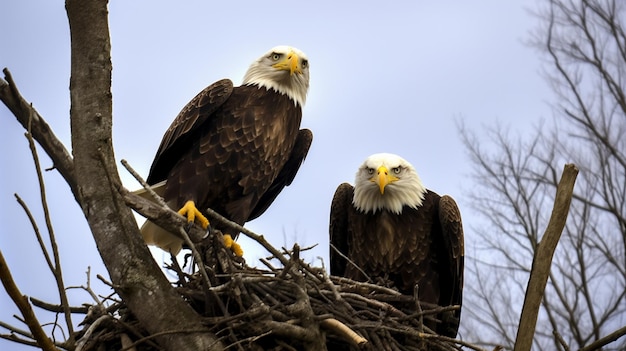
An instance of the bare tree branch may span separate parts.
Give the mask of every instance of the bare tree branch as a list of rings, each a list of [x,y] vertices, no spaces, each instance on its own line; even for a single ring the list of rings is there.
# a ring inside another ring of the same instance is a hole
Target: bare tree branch
[[[14,282],[7,264],[1,251],[0,252],[0,279],[5,289],[22,314],[38,346],[47,351],[55,351],[56,349],[52,342],[42,328],[32,309],[27,297],[22,294]]]
[[[625,326],[611,333],[580,349],[579,351],[591,351],[598,350],[604,346],[609,344],[614,341],[623,336],[626,335],[626,326]]]
[[[32,106],[21,95],[9,71],[6,67],[3,71],[5,75],[5,80],[0,79],[0,99],[14,115],[25,130],[29,130],[54,163],[54,168],[58,170],[61,175],[66,181],[77,199],[78,193],[74,178],[74,166],[72,157],[63,144],[58,139],[46,122]]]
[[[50,260],[47,250],[41,239],[38,235],[39,242],[56,282],[58,292],[65,319],[68,335],[68,343],[73,345],[74,337],[74,329],[70,310],[69,301],[66,293],[61,262],[57,243],[48,205],[45,184],[41,168],[37,151],[31,131],[31,127],[32,115],[29,119],[27,137],[32,156],[35,163],[35,168],[39,184],[41,203],[44,214],[44,217],[54,260],[54,265]],[[31,113],[35,112],[31,110]]]
[[[533,266],[529,279],[518,331],[514,349],[516,351],[526,351],[531,349],[537,318],[547,282],[554,253],[566,222],[571,202],[574,185],[579,170],[572,163],[564,166],[563,174],[558,186],[555,202],[548,226],[538,246],[533,262]]]

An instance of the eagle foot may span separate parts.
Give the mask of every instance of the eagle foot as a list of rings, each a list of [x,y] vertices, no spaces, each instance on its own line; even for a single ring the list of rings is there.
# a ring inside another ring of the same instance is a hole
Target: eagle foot
[[[184,206],[180,209],[178,211],[179,214],[186,217],[189,223],[193,223],[197,220],[200,225],[201,225],[203,229],[207,229],[209,225],[209,221],[196,207],[194,201],[191,200],[186,202]]]
[[[231,249],[237,257],[242,257],[243,255],[243,251],[240,245],[233,240],[231,235],[229,234],[224,234],[223,237],[225,247]]]

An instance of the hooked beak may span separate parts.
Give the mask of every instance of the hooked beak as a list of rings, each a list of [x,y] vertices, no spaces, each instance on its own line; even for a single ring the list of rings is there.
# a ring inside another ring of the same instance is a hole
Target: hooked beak
[[[379,187],[381,195],[384,195],[384,191],[386,186],[390,183],[395,181],[399,179],[393,175],[389,175],[389,173],[388,169],[384,166],[380,166],[377,171],[377,178],[375,175],[371,180],[377,183]]]
[[[290,51],[285,57],[284,59],[277,63],[272,66],[277,69],[289,71],[291,76],[295,73],[302,74],[302,69],[299,62],[300,62],[298,55],[294,51]]]

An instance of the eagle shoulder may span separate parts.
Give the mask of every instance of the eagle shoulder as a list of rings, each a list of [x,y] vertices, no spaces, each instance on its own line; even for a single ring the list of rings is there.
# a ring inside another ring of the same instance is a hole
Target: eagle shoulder
[[[147,182],[153,184],[166,179],[169,171],[178,160],[180,154],[186,150],[192,141],[189,136],[203,125],[215,111],[225,103],[231,95],[233,90],[233,84],[231,80],[227,79],[222,79],[212,84],[201,91],[190,101],[182,109],[166,131],[163,137],[151,167]]]

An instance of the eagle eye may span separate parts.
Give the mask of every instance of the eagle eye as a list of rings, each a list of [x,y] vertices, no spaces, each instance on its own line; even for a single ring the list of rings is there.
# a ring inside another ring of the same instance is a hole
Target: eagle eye
[[[374,174],[374,169],[372,168],[367,167],[366,169],[368,174],[370,175]]]
[[[270,57],[273,61],[277,61],[281,59],[282,55],[283,54],[276,53],[272,53],[270,56]]]
[[[396,167],[392,168],[393,173],[396,174],[400,174],[402,169],[399,165],[398,167]]]
[[[302,68],[307,68],[308,66],[308,60],[304,59],[303,59],[301,63]]]

